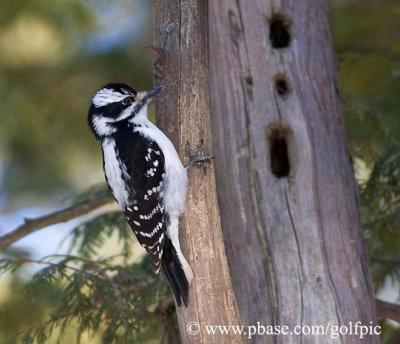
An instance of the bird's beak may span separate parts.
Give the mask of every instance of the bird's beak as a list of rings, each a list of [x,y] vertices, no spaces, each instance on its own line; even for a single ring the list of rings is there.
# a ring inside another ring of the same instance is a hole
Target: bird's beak
[[[140,103],[145,104],[149,103],[161,90],[164,87],[162,86],[158,86],[148,91],[142,91],[138,93],[137,94],[135,98],[136,101]]]

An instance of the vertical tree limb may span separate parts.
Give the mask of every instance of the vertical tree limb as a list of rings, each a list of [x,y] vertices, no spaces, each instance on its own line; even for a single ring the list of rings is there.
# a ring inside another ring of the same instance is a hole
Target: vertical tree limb
[[[208,78],[207,1],[198,0],[167,0],[165,1],[153,1],[155,36],[155,48],[164,51],[160,58],[156,59],[154,74],[156,82],[167,86],[156,102],[156,113],[158,124],[178,148],[181,157],[185,156],[186,141],[195,146],[201,138],[205,140],[204,151],[207,153],[211,151],[211,139]],[[206,332],[204,325],[232,325],[241,324],[232,288],[223,242],[215,184],[214,168],[212,164],[206,164],[200,168],[193,168],[190,172],[188,194],[185,213],[180,225],[180,237],[184,252],[194,272],[194,278],[190,291],[188,308],[182,307],[178,308],[178,318],[183,343],[243,343],[242,337],[233,334],[209,336]],[[191,322],[200,323],[200,332],[196,335],[188,334],[187,325]]]

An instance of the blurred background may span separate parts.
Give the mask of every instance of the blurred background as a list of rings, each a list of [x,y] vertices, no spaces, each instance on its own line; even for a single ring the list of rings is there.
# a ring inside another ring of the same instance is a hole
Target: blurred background
[[[99,146],[88,129],[86,117],[91,98],[98,88],[111,81],[125,82],[137,89],[145,89],[152,86],[151,56],[143,46],[151,43],[151,3],[147,0],[115,0],[111,7],[108,1],[96,0],[87,1],[71,0],[58,0],[50,2],[43,0],[1,1],[0,26],[0,48],[2,52],[0,59],[0,168],[0,234],[19,224],[23,217],[34,217],[61,205],[71,196],[86,189],[91,185],[104,181]],[[33,236],[21,244],[31,246],[30,241],[35,240],[33,249],[45,250],[51,240],[47,240],[44,249]],[[38,233],[39,238],[58,239],[53,236],[54,230],[49,230],[44,234]]]
[[[103,0],[20,0],[12,1],[0,0],[0,236],[22,223],[24,217],[35,217],[64,207],[72,197],[93,185],[104,182],[100,149],[88,129],[86,119],[87,110],[93,95],[98,88],[109,81],[124,82],[139,90],[152,87],[151,56],[144,46],[151,45],[151,0],[115,0],[111,2]],[[341,74],[341,96],[344,103],[349,146],[362,194],[361,212],[370,255],[375,287],[380,298],[393,302],[399,301],[400,239],[399,221],[400,109],[400,6],[399,0],[331,0],[331,26]],[[14,343],[17,332],[45,318],[52,298],[58,297],[50,293],[29,303],[22,289],[30,274],[29,269],[16,274],[0,276],[0,343]],[[63,252],[62,239],[76,223],[72,222],[42,230],[18,242],[14,248],[38,258],[57,252]],[[397,330],[395,323],[384,324],[387,343]],[[96,343],[96,338],[92,338],[89,343]]]
[[[104,182],[100,148],[87,127],[87,112],[93,95],[102,85],[113,81],[126,83],[139,90],[152,87],[152,71],[151,56],[143,46],[151,44],[151,0],[115,0],[111,2],[103,0],[20,0],[12,1],[0,0],[0,204],[0,236],[19,225],[25,217],[36,217],[68,206],[72,198],[94,185]],[[47,318],[52,302],[57,300],[57,291],[32,300],[25,294],[24,285],[40,267],[33,264],[15,274],[0,275],[0,343],[15,343],[17,334]],[[37,259],[56,253],[66,253],[66,246],[61,244],[64,237],[78,222],[74,221],[66,224],[53,226],[27,237],[15,244],[13,250]],[[114,239],[104,247],[104,255],[113,254],[118,249]],[[65,342],[75,343],[76,334],[73,327],[64,338]],[[101,342],[95,338],[83,342],[92,343]],[[48,342],[55,343],[57,339],[56,333]]]

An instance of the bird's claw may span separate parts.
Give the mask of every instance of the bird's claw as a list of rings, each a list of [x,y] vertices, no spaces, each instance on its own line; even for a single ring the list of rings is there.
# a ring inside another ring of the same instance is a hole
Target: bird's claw
[[[196,146],[194,150],[192,148],[189,142],[187,141],[186,145],[187,155],[189,159],[189,163],[188,164],[185,168],[186,168],[188,172],[195,164],[200,165],[205,162],[210,162],[214,157],[210,155],[202,156],[199,155],[199,154],[204,145],[204,140],[200,139]]]

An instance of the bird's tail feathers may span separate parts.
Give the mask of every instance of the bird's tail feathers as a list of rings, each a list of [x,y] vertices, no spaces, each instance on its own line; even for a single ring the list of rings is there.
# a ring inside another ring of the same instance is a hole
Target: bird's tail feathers
[[[188,305],[189,289],[193,275],[191,268],[178,247],[178,252],[172,243],[170,239],[166,236],[163,253],[162,260],[162,265],[163,269],[173,291],[178,306],[181,306],[182,300],[186,307]]]

